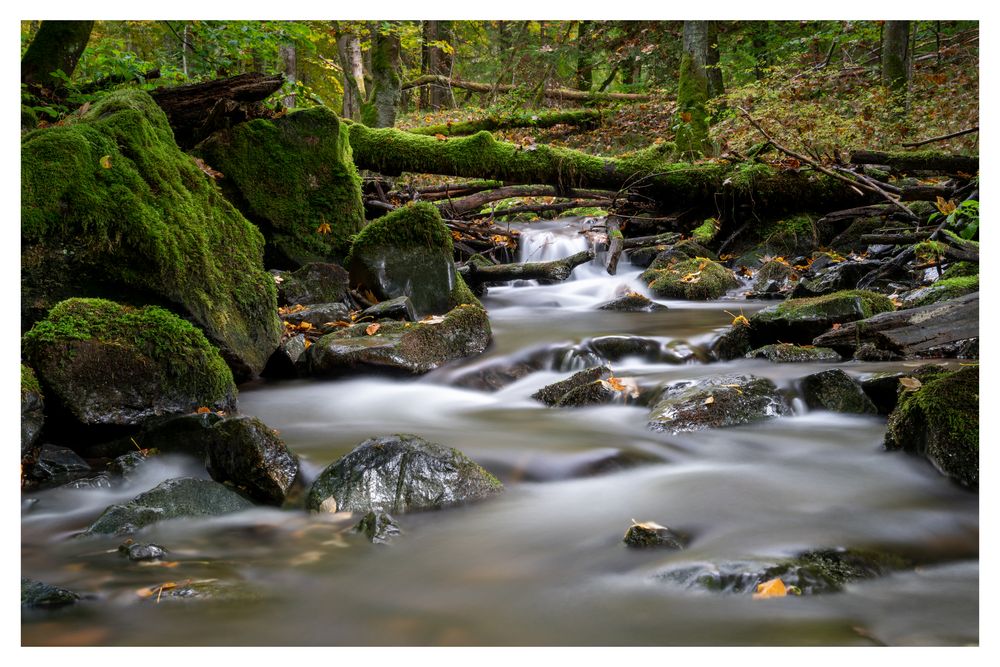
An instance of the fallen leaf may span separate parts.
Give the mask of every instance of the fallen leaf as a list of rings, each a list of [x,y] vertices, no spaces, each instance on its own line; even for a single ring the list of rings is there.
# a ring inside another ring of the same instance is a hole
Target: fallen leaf
[[[445,318],[439,315],[430,315],[421,319],[420,322],[424,324],[439,324],[443,322]]]
[[[710,396],[705,399],[705,400],[703,404],[706,405],[714,404],[715,400],[713,396]]]
[[[328,222],[324,222],[319,225],[317,229],[317,233],[325,235],[331,233],[331,228]]]
[[[834,323],[831,328],[832,330],[836,330],[840,329],[842,325],[839,323]]]
[[[199,414],[206,414],[211,412],[210,408],[209,408],[205,406],[201,406],[197,408],[196,413]]]
[[[921,388],[922,384],[921,381],[916,378],[910,377],[903,377],[899,379],[899,383],[904,386],[904,391],[915,391]]]
[[[447,136],[443,134],[437,133],[433,136],[438,140],[441,141],[445,141],[447,140]]]
[[[781,579],[774,579],[758,584],[756,591],[753,595],[753,599],[761,599],[773,597],[783,597],[787,595],[788,590]]]
[[[107,169],[111,169],[112,165],[111,163],[111,159],[110,155],[105,155],[100,158],[100,164],[102,168]]]
[[[373,323],[367,327],[365,331],[367,335],[371,336],[377,333],[381,325],[378,323]]]

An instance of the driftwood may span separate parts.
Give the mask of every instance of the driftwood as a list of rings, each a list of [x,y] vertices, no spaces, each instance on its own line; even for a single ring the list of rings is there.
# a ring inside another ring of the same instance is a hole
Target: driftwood
[[[594,254],[593,250],[586,250],[563,259],[546,262],[534,262],[510,264],[503,264],[492,266],[479,266],[470,262],[458,270],[468,284],[473,287],[490,282],[501,282],[520,279],[535,279],[549,281],[562,281],[569,277],[575,267],[594,259]]]
[[[461,80],[441,75],[430,74],[421,76],[402,85],[402,90],[432,84],[484,93],[503,92],[510,92],[518,87],[507,84],[488,84]],[[546,88],[541,92],[544,97],[570,100],[585,101],[613,100],[620,101],[648,101],[652,98],[649,94],[626,93],[594,93],[586,91],[562,88]]]
[[[979,336],[979,293],[975,292],[956,299],[920,307],[879,314],[867,319],[845,324],[814,339],[813,344],[843,350],[855,349],[866,343],[874,345],[877,349],[900,354],[907,357],[936,356],[947,351],[947,346],[956,345]]]
[[[979,160],[977,156],[963,156],[943,154],[911,153],[887,153],[867,151],[853,151],[850,156],[850,164],[860,164],[885,165],[898,172],[927,171],[946,173],[958,173],[975,174],[979,169]]]
[[[189,148],[215,130],[243,121],[269,115],[260,102],[278,90],[284,82],[282,75],[266,76],[262,74],[248,73],[229,78],[176,87],[162,87],[150,92],[153,98],[166,114],[178,144],[183,148]]]

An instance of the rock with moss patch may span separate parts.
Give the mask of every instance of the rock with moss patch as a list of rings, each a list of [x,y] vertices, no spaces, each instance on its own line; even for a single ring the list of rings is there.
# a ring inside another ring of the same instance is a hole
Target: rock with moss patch
[[[37,442],[44,423],[44,402],[41,388],[34,373],[30,367],[21,363],[21,380],[20,389],[21,405],[21,455],[22,459],[30,454]]]
[[[949,279],[953,278],[979,276],[979,266],[978,262],[971,262],[961,261],[950,264],[941,275],[941,279]]]
[[[132,89],[112,92],[93,104],[80,118],[21,136],[21,210],[22,322],[29,326],[60,301],[70,297],[98,296],[136,303],[166,304],[191,318],[222,351],[224,357],[241,380],[259,372],[278,343],[282,327],[277,318],[274,280],[263,270],[263,236],[222,195],[212,180],[176,144],[166,116],[147,93]]]
[[[347,263],[352,284],[370,290],[380,301],[403,296],[409,297],[418,316],[443,313],[461,304],[481,305],[457,273],[453,258],[453,243],[449,230],[444,224],[437,207],[430,203],[423,202],[403,207],[369,224],[354,240]]]
[[[653,312],[666,311],[668,307],[657,303],[638,293],[634,292],[629,292],[624,295],[597,307],[598,310],[602,310],[622,312]]]
[[[940,279],[929,286],[916,289],[905,293],[899,297],[903,308],[910,308],[924,306],[939,302],[957,298],[975,292],[979,291],[979,274],[973,276],[944,278]]]
[[[67,589],[47,584],[29,578],[21,577],[21,607],[50,608],[61,607],[73,604],[80,600],[80,595]]]
[[[798,346],[788,343],[779,343],[758,348],[747,353],[745,358],[761,358],[777,363],[822,362],[834,362],[842,360],[840,355],[831,348]]]
[[[904,378],[916,379],[921,383],[948,371],[945,367],[934,364],[926,364],[909,372],[877,372],[862,378],[860,382],[862,389],[878,410],[879,414],[886,415],[890,414],[896,407],[900,394],[906,392],[906,386],[900,381]]]
[[[299,469],[298,459],[290,451],[274,430],[255,417],[244,416],[222,420],[207,431],[209,441],[207,449],[206,468],[214,480],[234,486],[250,498],[261,503],[280,506],[285,500]]]
[[[315,481],[307,497],[307,507],[314,511],[387,512],[397,513],[436,509],[485,499],[500,493],[503,487],[496,478],[456,449],[444,447],[412,435],[392,435],[366,440],[344,457],[327,467]]]
[[[651,410],[647,426],[652,430],[672,433],[741,425],[789,414],[791,410],[787,402],[770,380],[749,375],[733,375],[712,377],[694,381],[683,381],[669,384],[661,391]]]
[[[878,410],[857,381],[840,369],[831,369],[803,377],[801,383],[805,404],[811,409],[821,409],[839,413],[876,414]]]
[[[201,406],[227,411],[236,408],[236,390],[231,372],[218,352],[198,329],[188,322],[159,307],[134,308],[99,299],[70,299],[59,304],[23,337],[23,350],[49,391],[50,398],[64,406],[75,419],[86,425],[135,425],[153,417],[190,412]]]
[[[880,262],[874,261],[843,261],[831,263],[821,267],[815,265],[800,280],[792,292],[793,298],[813,297],[856,288],[860,279],[872,271],[880,267]]]
[[[653,522],[643,522],[639,523],[632,523],[626,532],[623,541],[627,546],[634,548],[645,548],[654,547],[678,550],[683,549],[688,541],[686,537],[666,527]]]
[[[406,296],[402,296],[396,298],[381,302],[370,307],[362,311],[360,318],[371,318],[372,320],[387,319],[392,319],[406,321],[415,321],[418,319],[411,300]]]
[[[753,288],[748,296],[756,298],[782,298],[792,289],[795,273],[794,269],[786,262],[771,259],[762,265],[755,276]]]
[[[865,319],[879,313],[892,311],[896,308],[886,296],[860,290],[849,290],[812,298],[789,299],[779,304],[757,312],[749,318],[751,344],[754,348],[778,342],[812,345],[814,339],[834,326]]]
[[[267,239],[270,264],[295,266],[346,256],[351,236],[362,229],[364,220],[360,177],[354,164],[347,128],[330,109],[321,106],[292,112],[276,119],[256,119],[215,133],[196,147],[195,153],[225,175],[220,184],[225,194],[246,217],[260,227]]]
[[[572,389],[560,398],[554,407],[583,407],[616,403],[626,398],[626,394],[622,391],[617,391],[607,380],[597,380]]]
[[[168,480],[125,503],[110,506],[84,531],[83,535],[113,534],[118,535],[134,533],[146,526],[169,519],[219,516],[245,510],[254,506],[252,502],[218,482],[193,478],[176,478]]]
[[[445,314],[415,323],[386,320],[376,323],[362,322],[324,336],[310,346],[305,355],[304,368],[313,375],[337,375],[364,370],[378,370],[392,373],[421,374],[439,367],[447,362],[480,354],[485,350],[491,339],[491,329],[486,311],[474,305],[462,305]]]
[[[891,450],[901,449],[927,458],[940,472],[964,486],[977,491],[979,486],[979,366],[967,366],[953,372],[938,374],[930,379],[926,379],[918,389],[901,393],[897,406],[889,416],[884,446]]]
[[[729,290],[739,286],[739,281],[732,272],[716,262],[704,257],[696,257],[691,259],[672,261],[664,266],[655,261],[640,277],[658,297],[693,300],[706,300],[719,298]]]
[[[342,267],[332,263],[315,262],[309,263],[294,271],[283,272],[279,273],[278,292],[279,303],[290,306],[338,303],[348,295],[350,281],[348,272]]]
[[[530,396],[534,399],[540,401],[550,406],[555,406],[562,398],[575,389],[585,386],[596,381],[605,380],[613,376],[612,370],[604,365],[580,371],[565,379],[543,387]]]

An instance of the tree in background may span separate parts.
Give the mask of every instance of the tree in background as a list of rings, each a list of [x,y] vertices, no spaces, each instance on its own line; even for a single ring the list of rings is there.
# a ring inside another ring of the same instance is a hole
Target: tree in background
[[[910,21],[886,21],[883,32],[881,61],[882,69],[882,83],[891,90],[895,99],[892,103],[899,106],[905,111],[910,75],[910,60],[909,56],[910,34]]]
[[[369,98],[362,106],[362,122],[371,127],[393,127],[400,104],[402,80],[401,73],[401,58],[400,21],[390,21],[381,23],[373,32],[371,54],[371,88]]]
[[[685,21],[683,28],[683,48],[679,75],[677,99],[676,145],[680,153],[688,157],[695,157],[706,152],[708,140],[708,116],[706,105],[709,98],[709,79],[707,67],[709,59],[709,30],[707,21]]]
[[[61,90],[72,75],[86,47],[95,21],[43,21],[22,59],[21,66],[21,82],[31,89],[46,89],[52,92]]]

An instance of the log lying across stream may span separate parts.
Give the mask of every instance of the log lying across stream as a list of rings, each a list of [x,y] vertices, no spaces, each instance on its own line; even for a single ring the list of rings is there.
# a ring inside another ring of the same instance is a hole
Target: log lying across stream
[[[587,249],[563,259],[546,262],[533,262],[487,266],[478,265],[471,262],[460,268],[459,272],[467,283],[474,287],[489,282],[500,282],[521,279],[533,279],[551,281],[562,281],[567,279],[576,266],[591,261],[595,256],[593,251]]]

